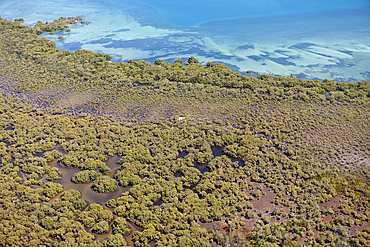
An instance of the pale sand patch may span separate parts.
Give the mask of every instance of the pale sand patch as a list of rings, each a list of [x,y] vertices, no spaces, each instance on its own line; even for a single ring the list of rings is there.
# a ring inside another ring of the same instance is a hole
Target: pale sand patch
[[[205,51],[209,52],[211,51],[215,52],[219,52],[224,55],[229,56],[235,55],[230,51],[230,48],[226,45],[227,46],[223,45],[224,46],[216,44],[212,39],[208,37],[204,37],[202,40],[205,47]]]
[[[103,46],[107,44],[86,44],[81,47],[84,49],[92,50],[97,51],[104,53],[112,54],[112,57],[115,58],[120,57],[120,60],[124,61],[125,60],[133,59],[136,60],[141,60],[142,58],[146,58],[151,56],[152,52],[150,51],[146,51],[140,50],[133,48],[106,48]],[[162,54],[158,54],[159,56]]]

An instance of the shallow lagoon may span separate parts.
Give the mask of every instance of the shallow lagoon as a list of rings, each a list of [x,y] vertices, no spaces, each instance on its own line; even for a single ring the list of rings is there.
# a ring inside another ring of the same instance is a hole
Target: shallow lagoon
[[[0,5],[0,14],[4,19],[24,18],[27,25],[34,25],[38,20],[51,21],[61,16],[81,16],[86,20],[92,22],[88,25],[79,25],[72,28],[72,32],[68,34],[64,32],[44,36],[55,41],[59,49],[65,50],[86,49],[111,54],[114,62],[143,59],[153,63],[157,58],[173,63],[176,58],[186,59],[190,56],[196,56],[202,64],[208,61],[224,63],[234,70],[244,73],[248,70],[258,73],[268,73],[286,76],[292,74],[305,79],[325,78],[342,81],[370,80],[370,70],[368,64],[370,60],[370,2],[365,0],[347,1],[343,0],[309,1],[267,0],[259,2],[237,0],[232,2],[223,0],[211,1],[194,1],[178,2],[163,0],[153,2],[147,0],[133,1],[129,0],[121,1],[89,1],[83,0],[78,2],[64,1],[36,1],[26,2],[22,1],[3,1]],[[63,41],[56,38],[61,34],[66,37]]]

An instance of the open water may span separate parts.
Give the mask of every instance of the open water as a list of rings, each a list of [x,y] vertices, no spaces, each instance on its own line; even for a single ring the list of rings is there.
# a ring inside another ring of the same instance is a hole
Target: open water
[[[260,1],[244,0],[190,0],[186,1],[162,0],[153,1],[147,0],[83,0],[77,1],[57,0],[32,0],[28,1],[8,0],[0,0],[0,14],[4,19],[11,20],[22,17],[27,25],[32,26],[38,21],[52,21],[62,16],[81,16],[91,24],[74,26],[69,34],[62,32],[44,36],[56,42],[59,49],[66,50],[86,49],[110,54],[115,62],[143,59],[152,63],[158,58],[171,63],[177,58],[182,58],[184,62],[191,56],[196,56],[204,65],[207,61],[223,63],[236,71],[244,73],[250,69],[256,74],[268,73],[287,76],[291,74],[304,79],[330,79],[340,81],[370,80],[370,0],[264,0]],[[61,34],[66,38],[61,41],[56,38]]]

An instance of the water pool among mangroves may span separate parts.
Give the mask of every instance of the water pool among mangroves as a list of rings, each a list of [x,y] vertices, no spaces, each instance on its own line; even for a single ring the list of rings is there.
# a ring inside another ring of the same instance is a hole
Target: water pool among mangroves
[[[106,209],[111,210],[105,206],[106,202],[111,199],[117,199],[124,192],[129,190],[132,186],[123,187],[117,186],[118,189],[113,192],[109,193],[99,193],[95,191],[91,188],[93,182],[90,182],[81,184],[73,183],[71,179],[73,175],[81,170],[77,168],[69,168],[62,165],[56,160],[51,161],[53,162],[49,162],[49,166],[58,168],[61,173],[61,179],[53,181],[62,185],[63,185],[64,191],[67,191],[71,189],[78,190],[81,194],[81,199],[85,200],[89,204],[97,203],[102,205]],[[112,179],[120,167],[116,162],[121,158],[118,156],[113,156],[108,159],[105,163],[111,170],[110,176]],[[135,231],[142,231],[143,229],[135,225],[134,223],[127,221],[127,225],[129,229],[131,229],[130,233],[124,235],[124,237],[129,246],[133,246],[132,236]],[[112,229],[105,233],[101,234],[97,234],[90,228],[85,227],[86,231],[95,235],[95,240],[102,241],[108,238],[112,233]],[[58,144],[54,149],[64,155],[69,154],[60,148]],[[21,169],[19,175],[23,181],[27,180]],[[45,152],[41,152],[34,155],[36,157],[42,158]],[[46,179],[47,175],[44,175],[40,180],[44,183],[48,182]],[[32,188],[36,189],[41,187],[36,186],[32,186]],[[153,247],[153,242],[149,244]]]
[[[68,168],[63,166],[55,160],[49,164],[52,167],[56,167],[60,170],[62,174],[62,178],[54,182],[62,184],[65,190],[75,189],[81,192],[81,198],[90,203],[98,203],[104,206],[106,202],[111,199],[117,199],[123,192],[128,191],[131,187],[125,187],[117,186],[118,189],[116,191],[109,193],[100,193],[96,192],[91,188],[92,182],[80,184],[74,183],[71,180],[72,176],[76,173],[80,171],[79,169],[75,168]],[[113,179],[114,174],[119,168],[116,162],[119,160],[119,156],[115,156],[111,158],[106,162],[107,165],[112,171],[110,175]]]

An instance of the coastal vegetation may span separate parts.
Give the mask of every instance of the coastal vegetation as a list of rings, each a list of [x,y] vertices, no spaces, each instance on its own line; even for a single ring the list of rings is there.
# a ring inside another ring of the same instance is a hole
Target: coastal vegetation
[[[255,78],[232,71],[224,65],[210,62],[204,65],[191,56],[185,64],[180,58],[171,64],[158,59],[153,65],[144,61],[112,62],[109,55],[85,50],[63,51],[56,49],[55,42],[37,36],[43,33],[67,32],[68,25],[85,22],[79,17],[66,18],[62,17],[50,23],[39,22],[32,28],[21,25],[20,21],[0,20],[0,192],[0,246],[292,246],[368,246],[370,241],[370,191],[369,187],[370,143],[370,86],[368,81],[344,83],[327,80],[303,80],[293,77],[262,75]],[[109,198],[102,204],[84,198],[78,189],[66,190],[60,182],[68,169],[76,171],[69,179],[75,185],[87,184],[103,198]],[[108,158],[118,156],[118,170],[113,172],[107,163]],[[107,197],[123,187],[127,189],[114,198]],[[61,167],[50,166],[56,161]]]

